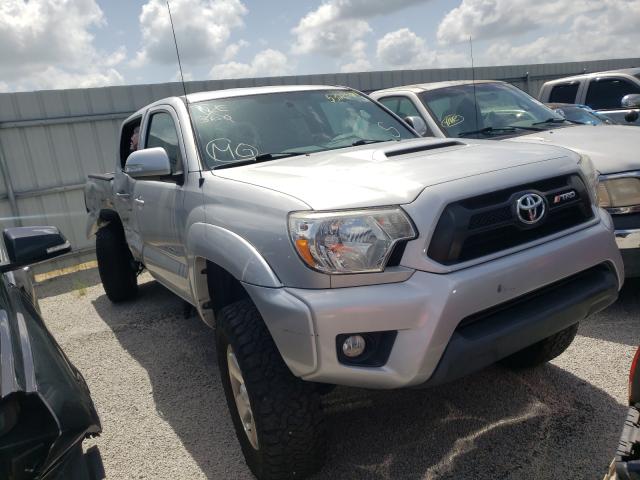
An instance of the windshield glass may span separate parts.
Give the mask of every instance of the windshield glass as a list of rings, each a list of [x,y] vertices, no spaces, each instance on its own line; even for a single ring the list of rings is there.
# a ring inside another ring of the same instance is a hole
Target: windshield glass
[[[555,109],[554,111],[564,116],[568,121],[584,124],[597,125],[614,123],[603,115],[598,114],[585,108],[576,106],[562,106]]]
[[[238,162],[244,163],[260,155],[272,154],[274,159],[279,154],[311,153],[361,144],[415,138],[411,130],[368,98],[354,91],[332,89],[263,94],[224,98],[191,104],[190,109],[200,148],[209,169]]]
[[[477,83],[476,85],[468,84],[448,87],[424,92],[419,95],[436,122],[448,137],[464,137],[487,138],[485,136],[523,134],[531,130],[541,130],[549,128],[556,128],[560,125],[569,125],[562,117],[514,86],[500,83]]]

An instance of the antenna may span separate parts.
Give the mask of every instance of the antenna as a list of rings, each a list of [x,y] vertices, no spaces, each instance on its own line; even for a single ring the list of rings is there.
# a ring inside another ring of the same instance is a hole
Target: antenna
[[[186,86],[184,80],[183,71],[182,69],[177,40],[173,23],[172,18],[169,2],[169,0],[166,0],[167,7],[171,26],[176,52],[181,80],[182,85],[185,97],[185,101],[188,105]]]
[[[195,139],[195,134],[192,121],[191,114],[189,110],[189,104],[187,94],[186,85],[184,79],[183,70],[181,65],[181,61],[173,22],[170,7],[169,0],[166,0],[167,7],[175,46],[179,69],[180,74],[181,82],[183,88],[185,103],[187,107],[187,112],[191,126],[192,134]],[[199,186],[202,187],[204,179],[201,168],[198,171],[200,176],[199,181]]]
[[[471,57],[472,79],[473,90],[475,111],[475,119],[476,123],[475,128],[478,129],[479,127],[479,115],[477,97],[476,93],[475,72],[474,61],[472,36],[469,36],[470,50]]]

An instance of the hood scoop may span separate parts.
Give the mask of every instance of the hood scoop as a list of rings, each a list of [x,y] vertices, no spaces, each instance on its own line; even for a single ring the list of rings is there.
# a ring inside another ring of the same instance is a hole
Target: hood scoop
[[[433,142],[417,145],[407,146],[396,148],[385,149],[384,153],[387,158],[404,155],[439,149],[456,146],[462,146],[466,144],[458,141],[442,141],[440,142]]]

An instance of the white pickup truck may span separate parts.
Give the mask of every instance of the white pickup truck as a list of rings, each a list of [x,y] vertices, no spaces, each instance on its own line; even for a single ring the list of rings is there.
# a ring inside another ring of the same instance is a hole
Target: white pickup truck
[[[586,105],[622,125],[629,125],[640,126],[640,68],[631,68],[611,71],[591,73],[562,78],[546,82],[541,88],[538,98],[545,103],[565,103]]]
[[[596,205],[597,174],[588,158],[559,147],[469,140],[422,139],[398,117],[359,92],[341,87],[281,86],[204,92],[161,100],[136,112],[122,125],[119,156],[113,174],[91,176],[85,191],[90,233],[95,233],[99,271],[107,296],[117,302],[136,296],[136,274],[144,267],[160,282],[195,308],[203,320],[214,328],[218,363],[229,409],[246,461],[258,479],[302,478],[321,467],[325,451],[320,393],[333,384],[382,389],[435,385],[461,377],[497,361],[516,367],[532,367],[560,355],[575,337],[579,321],[613,303],[625,276],[610,216]]]

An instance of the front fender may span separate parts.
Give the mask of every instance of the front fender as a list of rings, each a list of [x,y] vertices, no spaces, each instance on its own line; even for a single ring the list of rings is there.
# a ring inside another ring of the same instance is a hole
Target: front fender
[[[266,261],[260,254],[253,245],[235,233],[217,226],[203,223],[194,223],[190,228],[187,235],[187,248],[191,262],[191,266],[195,267],[195,259],[199,257],[211,261],[227,271],[235,278],[241,282],[259,286],[277,288],[282,286],[281,282]],[[191,268],[191,281],[194,286],[196,272]]]

